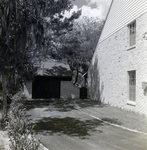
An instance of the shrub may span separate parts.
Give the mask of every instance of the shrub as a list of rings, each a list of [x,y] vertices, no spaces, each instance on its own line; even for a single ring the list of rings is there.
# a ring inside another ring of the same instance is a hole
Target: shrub
[[[12,150],[37,150],[39,146],[39,143],[37,139],[35,138],[33,128],[30,123],[26,115],[26,108],[25,110],[23,103],[22,105],[21,99],[18,95],[16,98],[15,96],[15,100],[13,99],[11,104],[10,106],[10,110],[8,116],[8,133],[10,140],[10,146]]]

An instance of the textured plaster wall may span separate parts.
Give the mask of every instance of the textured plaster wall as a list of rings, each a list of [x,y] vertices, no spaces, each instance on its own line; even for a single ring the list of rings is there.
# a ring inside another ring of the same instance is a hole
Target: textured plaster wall
[[[61,81],[61,89],[60,94],[61,98],[68,98],[66,99],[71,98],[72,99],[79,98],[79,94],[80,96],[79,92],[79,88],[75,86],[70,82],[72,81]]]
[[[100,101],[100,99],[99,94],[100,96],[99,87],[99,73],[98,64],[98,60],[97,55],[95,55],[93,56],[94,62],[94,63],[90,65],[88,72],[88,96],[93,100]]]
[[[147,40],[143,40],[143,35],[147,30],[147,13],[146,13],[136,19],[136,30],[137,34],[136,43],[136,47],[131,49],[128,45],[128,29],[127,25],[102,42],[98,44],[97,48],[93,57],[91,65],[89,69],[89,76],[88,80],[89,94],[90,98],[94,100],[98,99],[113,106],[117,106],[118,107],[136,112],[147,115],[147,92],[142,89],[142,82],[147,82]],[[129,105],[128,80],[128,71],[132,70],[136,70],[136,105]]]

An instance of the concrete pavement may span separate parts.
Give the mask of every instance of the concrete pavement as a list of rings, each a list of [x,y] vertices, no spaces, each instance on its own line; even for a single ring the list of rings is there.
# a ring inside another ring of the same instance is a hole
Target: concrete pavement
[[[101,104],[103,105],[95,105],[92,107],[83,107],[83,108],[76,105],[76,108],[91,116],[91,117],[95,117],[108,123],[109,125],[109,123],[113,125],[113,124],[119,127],[121,127],[130,130],[147,134],[147,117],[143,115],[142,115],[132,112],[115,107],[113,107],[109,105]]]
[[[60,100],[54,101],[42,106],[38,104],[38,105],[28,110],[28,114],[36,126],[36,130],[38,133],[37,137],[41,138],[41,142],[48,148],[51,150],[78,150],[76,149],[83,150],[143,150],[147,150],[147,137],[146,133],[147,117],[143,116],[116,108],[108,105],[99,105],[98,103],[87,100]]]

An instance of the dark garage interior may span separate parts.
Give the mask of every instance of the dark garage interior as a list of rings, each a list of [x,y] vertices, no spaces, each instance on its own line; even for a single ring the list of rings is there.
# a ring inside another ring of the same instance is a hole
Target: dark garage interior
[[[40,98],[44,99],[55,98],[60,98],[61,82],[62,81],[71,81],[72,79],[72,77],[68,76],[36,76],[35,75],[34,80],[32,84],[32,98],[36,99],[40,99]]]

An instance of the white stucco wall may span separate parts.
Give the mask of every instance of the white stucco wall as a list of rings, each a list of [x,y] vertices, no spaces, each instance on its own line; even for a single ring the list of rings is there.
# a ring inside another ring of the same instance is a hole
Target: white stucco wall
[[[98,86],[98,82],[95,82],[96,86],[100,88],[100,90],[103,85],[103,90],[101,93],[101,99],[104,103],[108,103],[113,106],[121,107],[121,108],[144,114],[147,116],[147,94],[144,94],[144,92],[142,88],[142,82],[147,82],[147,40],[143,40],[143,35],[147,30],[147,12],[136,19],[136,38],[136,47],[132,49],[129,49],[128,44],[128,29],[127,25],[119,30],[113,34],[111,36],[100,43],[98,45],[93,57],[91,66],[92,66],[97,63],[96,61],[98,60],[98,64],[97,71],[100,79],[100,83]],[[128,104],[129,99],[128,86],[128,71],[132,71],[130,70],[136,70],[136,103],[137,104],[133,105]],[[90,88],[92,88],[90,85],[92,80],[96,80],[95,79],[89,77],[88,82]],[[99,91],[95,91],[95,96],[97,94],[96,93]],[[91,96],[91,98],[94,98],[94,96]],[[95,70],[92,71],[95,72]]]

